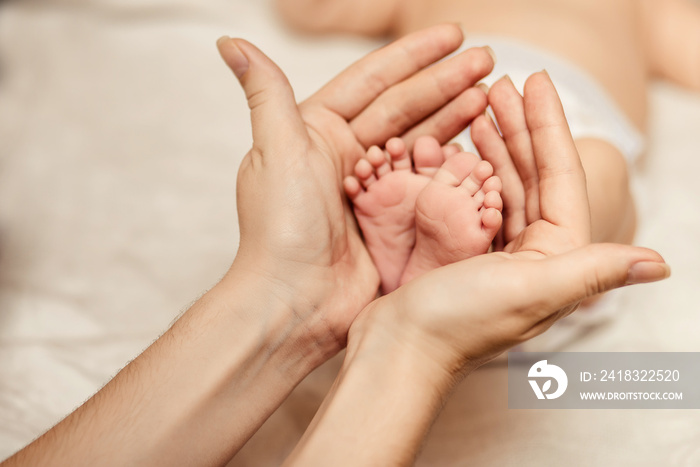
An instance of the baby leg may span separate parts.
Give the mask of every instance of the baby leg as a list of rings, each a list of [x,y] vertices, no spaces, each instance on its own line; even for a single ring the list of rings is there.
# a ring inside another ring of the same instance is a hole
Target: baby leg
[[[581,139],[574,140],[587,178],[587,187],[591,212],[591,240],[595,243],[618,243],[629,244],[633,242],[636,229],[636,211],[629,184],[628,163],[618,149],[604,141],[596,139]]]

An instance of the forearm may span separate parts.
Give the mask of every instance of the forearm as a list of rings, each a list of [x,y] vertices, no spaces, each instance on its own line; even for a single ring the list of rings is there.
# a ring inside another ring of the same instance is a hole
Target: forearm
[[[397,336],[379,327],[365,328],[356,333],[354,325],[349,337],[347,353],[341,370],[332,388],[301,441],[287,460],[285,465],[313,466],[317,465],[378,466],[412,465],[426,435],[455,382],[454,376],[440,368],[423,353]]]
[[[90,400],[47,433],[8,461],[7,465],[183,465],[220,465],[230,459],[286,397],[296,384],[327,356],[306,338],[306,331],[285,306],[278,302],[265,282],[234,272],[199,300],[162,336]]]

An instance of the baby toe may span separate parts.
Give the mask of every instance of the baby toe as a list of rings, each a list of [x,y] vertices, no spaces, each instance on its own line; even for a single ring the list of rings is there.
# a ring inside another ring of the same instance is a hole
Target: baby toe
[[[374,173],[374,169],[370,162],[366,159],[362,159],[358,161],[355,167],[355,174],[360,183],[366,188],[376,181],[376,177]]]
[[[380,148],[376,146],[371,146],[367,153],[366,158],[369,161],[373,168],[377,177],[380,178],[390,172],[391,172],[391,166],[388,161],[384,152]]]
[[[404,141],[399,138],[395,137],[388,140],[385,146],[390,157],[393,170],[410,170],[412,167],[412,163]]]
[[[499,192],[497,191],[489,191],[485,193],[483,205],[485,209],[496,209],[502,212],[503,206],[503,202]]]
[[[461,152],[463,152],[463,149],[461,145],[457,143],[451,143],[442,147],[444,148],[442,148],[444,158],[446,159],[455,155]]]
[[[502,214],[500,210],[493,208],[489,208],[483,210],[481,214],[482,229],[485,233],[492,241],[502,224]]]
[[[462,152],[446,160],[442,165],[435,175],[433,181],[456,187],[463,183],[472,172],[479,161],[478,156],[470,153]]]
[[[416,172],[425,175],[432,176],[445,161],[445,156],[442,148],[439,143],[434,137],[426,136],[421,136],[415,142],[413,150],[413,156]]]
[[[481,190],[484,183],[493,173],[493,168],[490,163],[482,160],[475,165],[469,176],[464,179],[460,186],[468,192],[470,196],[473,196]]]
[[[495,175],[490,177],[483,183],[482,190],[485,192],[489,192],[494,191],[500,193],[503,189],[501,178]]]
[[[343,187],[345,192],[349,199],[354,201],[362,192],[362,187],[359,181],[356,177],[351,176],[347,176],[343,181]]]

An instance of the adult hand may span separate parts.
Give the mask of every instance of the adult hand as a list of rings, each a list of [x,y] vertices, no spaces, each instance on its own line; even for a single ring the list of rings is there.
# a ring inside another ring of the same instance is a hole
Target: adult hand
[[[387,320],[394,335],[400,335],[402,329],[411,328],[405,336],[417,336],[417,346],[423,348],[453,374],[472,369],[509,348],[542,333],[557,320],[573,312],[583,299],[626,284],[659,280],[668,276],[669,270],[660,255],[652,250],[612,244],[590,244],[590,219],[584,172],[555,89],[546,73],[536,73],[526,83],[522,98],[507,78],[498,82],[490,89],[489,98],[504,135],[502,140],[491,121],[482,116],[472,126],[473,137],[478,141],[481,154],[499,170],[506,186],[516,178],[520,195],[504,197],[504,210],[510,217],[510,224],[506,227],[504,251],[483,255],[433,271],[406,285],[384,299],[386,303],[369,306],[394,310],[383,317],[377,312],[377,319]]]
[[[559,100],[553,97],[557,94],[540,73],[531,77],[526,99],[522,98],[507,75],[495,83],[489,91],[489,102],[503,134],[501,138],[493,122],[485,115],[475,120],[471,133],[479,153],[494,166],[494,172],[503,179],[504,219],[500,247],[506,251],[532,250],[551,255],[590,243],[590,213],[584,175],[578,156],[566,158],[547,157],[546,153],[559,154],[572,154],[573,142]],[[553,183],[567,185],[569,189],[557,188],[546,188]],[[551,198],[542,203],[539,196],[543,193]],[[535,157],[537,151],[541,157]]]
[[[485,49],[477,49],[424,69],[460,45],[461,33],[456,26],[442,26],[412,35],[360,61],[299,107],[284,74],[256,48],[242,40],[223,39],[217,44],[224,59],[241,81],[251,108],[254,143],[239,172],[238,201],[241,235],[239,253],[225,278],[204,295],[140,356],[132,361],[94,397],[35,442],[7,461],[7,465],[223,465],[236,453],[305,376],[342,346],[351,320],[375,293],[379,281],[339,189],[345,163],[349,168],[366,147],[402,133],[409,139],[428,132],[445,141],[485,108],[487,98],[481,90],[468,88],[491,69],[493,61]]]
[[[512,168],[521,195],[504,199],[520,203],[510,206],[512,218],[505,251],[481,255],[428,272],[368,305],[351,326],[345,360],[339,375],[310,426],[285,465],[324,465],[332,458],[334,465],[412,465],[426,434],[455,383],[467,373],[503,351],[546,330],[556,320],[574,310],[579,300],[624,284],[662,280],[670,271],[655,251],[623,245],[603,244],[589,245],[590,227],[584,174],[554,87],[546,74],[540,72],[526,82],[524,99],[505,81],[491,89],[494,98],[507,96],[497,114],[507,140],[517,137],[520,143],[507,146],[488,120],[475,121],[471,134],[486,131],[482,155],[504,166]],[[508,149],[514,161],[509,163]],[[523,222],[517,229],[514,221]]]
[[[372,144],[382,144],[393,136],[402,136],[409,144],[420,135],[431,134],[442,142],[449,140],[486,108],[486,95],[473,84],[491,71],[494,62],[487,49],[471,49],[445,61],[429,66],[455,50],[463,39],[456,25],[442,25],[413,34],[371,54],[350,67],[309,99],[297,106],[291,87],[281,70],[255,47],[243,40],[223,38],[218,43],[221,55],[240,80],[251,109],[254,146],[242,162],[238,177],[238,206],[241,238],[238,255],[229,274],[230,278],[254,274],[270,282],[272,292],[308,327],[308,335],[332,354],[344,345],[348,328],[359,311],[375,296],[379,282],[377,273],[367,253],[341,188],[342,179]]]

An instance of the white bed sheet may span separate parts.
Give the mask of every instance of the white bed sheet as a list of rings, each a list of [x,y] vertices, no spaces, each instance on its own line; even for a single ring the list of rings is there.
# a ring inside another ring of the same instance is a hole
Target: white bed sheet
[[[257,44],[285,69],[301,100],[343,68],[378,45],[377,41],[343,38],[317,40],[297,36],[281,27],[268,1],[234,0],[193,1],[136,0],[19,0],[0,3],[0,460],[21,448],[86,399],[161,333],[171,321],[226,270],[236,250],[235,169],[251,143],[246,104],[233,76],[221,63],[213,43],[222,34],[242,36]],[[619,319],[571,345],[572,350],[699,351],[700,207],[700,96],[662,83],[652,87],[649,155],[636,167],[635,187],[640,203],[639,243],[659,250],[673,267],[673,277],[667,282],[624,290]],[[597,465],[700,465],[700,416],[697,411],[509,411],[505,405],[505,369],[496,366],[473,374],[457,391],[461,393],[446,409],[462,411],[471,424],[454,438],[469,446],[474,456],[465,464],[486,466]],[[265,427],[239,459],[241,465],[275,465],[275,455],[255,462],[256,445],[279,446],[282,454],[299,434],[290,431],[273,442],[262,440],[272,427]],[[319,396],[305,384],[292,397],[308,401],[310,415]],[[442,437],[454,429],[438,421],[431,438]],[[423,459],[440,458],[428,441]],[[277,420],[293,416],[282,411]]]

